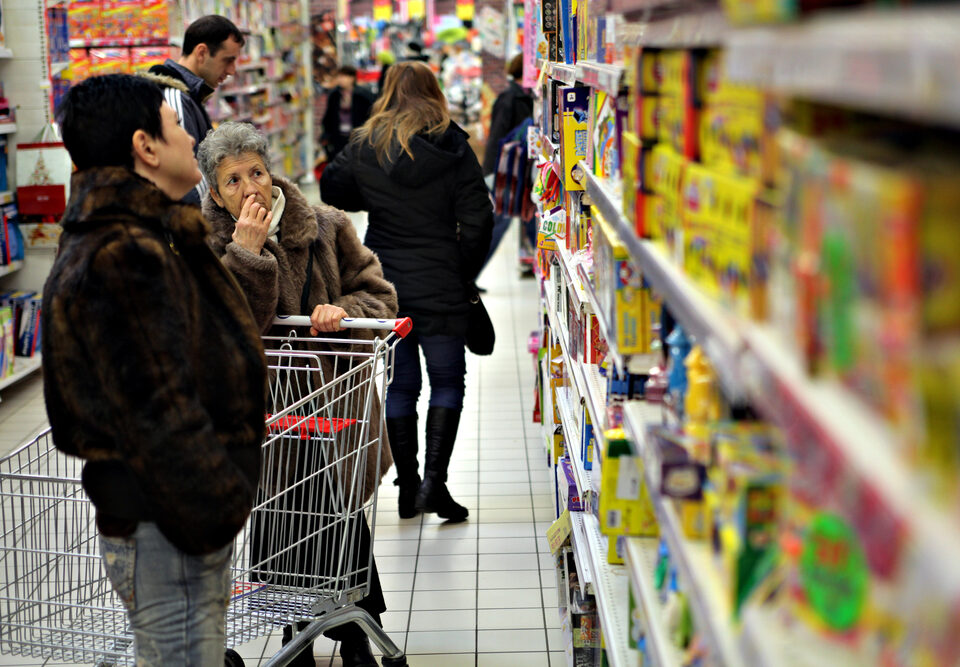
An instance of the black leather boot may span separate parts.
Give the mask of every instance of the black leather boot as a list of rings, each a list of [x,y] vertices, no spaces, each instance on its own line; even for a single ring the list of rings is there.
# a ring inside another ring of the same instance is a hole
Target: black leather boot
[[[401,518],[413,518],[419,513],[415,506],[415,500],[421,481],[418,471],[417,451],[418,447],[417,414],[408,416],[386,419],[387,429],[392,454],[397,472],[397,478],[394,483],[399,486],[398,511]]]
[[[289,667],[316,667],[316,662],[313,653],[313,641],[289,663]],[[282,641],[282,647],[287,644],[293,639],[293,631],[292,626],[288,625],[283,628]],[[298,623],[298,631],[306,627],[307,622],[302,621]]]
[[[343,667],[379,667],[377,662],[372,653],[368,638],[364,635],[362,638],[358,637],[342,641],[339,650]]]
[[[445,483],[447,479],[447,470],[456,438],[460,416],[460,410],[440,407],[429,407],[426,429],[426,447],[425,474],[416,498],[416,509],[422,512],[432,512],[452,522],[463,522],[468,516],[468,510],[454,501],[450,495]]]

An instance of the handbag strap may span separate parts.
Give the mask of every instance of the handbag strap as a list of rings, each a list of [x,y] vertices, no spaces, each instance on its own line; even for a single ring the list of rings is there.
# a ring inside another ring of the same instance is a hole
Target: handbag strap
[[[313,243],[312,242],[308,248],[308,259],[304,284],[301,295],[300,312],[301,315],[309,315],[312,311],[309,310],[309,294],[311,282],[313,261],[314,261]]]

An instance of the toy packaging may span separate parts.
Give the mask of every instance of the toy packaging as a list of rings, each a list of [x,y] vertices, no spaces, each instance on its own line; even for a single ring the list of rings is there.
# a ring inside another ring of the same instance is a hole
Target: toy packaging
[[[14,373],[14,350],[15,342],[14,315],[11,305],[0,305],[0,379],[8,377]]]
[[[123,48],[103,48],[101,49],[90,49],[90,76],[96,76],[108,74],[123,73],[130,73],[130,53],[129,49]]]
[[[562,129],[560,138],[561,164],[563,175],[563,184],[566,192],[584,190],[584,177],[578,163],[587,158],[588,144],[588,126],[589,88],[573,86],[559,88],[561,115],[562,113]]]
[[[82,1],[72,0],[68,7],[68,16],[69,38],[88,41],[99,38],[102,34],[100,19],[100,1]]]

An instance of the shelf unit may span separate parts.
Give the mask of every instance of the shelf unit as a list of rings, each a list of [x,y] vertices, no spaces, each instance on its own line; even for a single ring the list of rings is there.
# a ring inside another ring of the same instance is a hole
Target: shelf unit
[[[27,377],[34,372],[40,369],[42,362],[41,355],[37,354],[32,357],[14,357],[14,373],[8,377],[0,379],[0,391]]]
[[[0,134],[11,134],[17,132],[17,127],[16,123],[9,122],[0,123]]]
[[[23,268],[23,260],[15,260],[5,265],[0,265],[0,277],[2,277],[18,271]]]
[[[664,608],[652,581],[659,551],[659,540],[655,538],[632,537],[626,539],[626,562],[631,574],[629,578],[635,599],[642,609],[644,618],[643,624],[649,652],[655,667],[670,667],[682,664],[681,651],[671,643],[664,619]]]

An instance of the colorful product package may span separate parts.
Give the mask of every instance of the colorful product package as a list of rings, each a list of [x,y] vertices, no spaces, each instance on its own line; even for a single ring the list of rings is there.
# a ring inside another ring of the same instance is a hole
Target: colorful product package
[[[590,89],[586,87],[560,87],[559,94],[562,119],[561,146],[561,165],[563,173],[563,183],[566,191],[579,191],[584,189],[584,175],[577,163],[587,158],[588,144],[588,113]]]
[[[0,305],[0,379],[8,377],[14,373],[14,345],[15,341],[14,324],[14,315],[11,306],[7,305]]]
[[[131,70],[135,72],[143,70],[147,70],[154,65],[163,64],[167,58],[171,57],[169,47],[157,46],[151,47],[135,47],[130,49],[130,54]]]
[[[601,532],[609,536],[623,535],[654,536],[660,534],[653,505],[644,479],[642,459],[632,455],[632,448],[622,429],[609,429],[604,434],[604,444],[602,448],[601,487],[599,502],[599,519]]]
[[[610,179],[616,176],[620,170],[619,157],[616,142],[616,99],[600,89],[594,93],[594,109],[592,142],[594,153],[592,161],[595,174],[604,179]]]
[[[82,1],[72,0],[68,7],[68,23],[70,39],[87,40],[93,40],[99,38],[103,34],[101,30],[100,15],[100,1]]]
[[[170,21],[168,5],[168,0],[142,0],[142,11],[139,23],[142,37],[149,40],[166,41],[170,39]]]
[[[130,51],[126,48],[105,48],[103,49],[90,49],[90,76],[95,76],[118,73],[125,74],[130,72]]]

